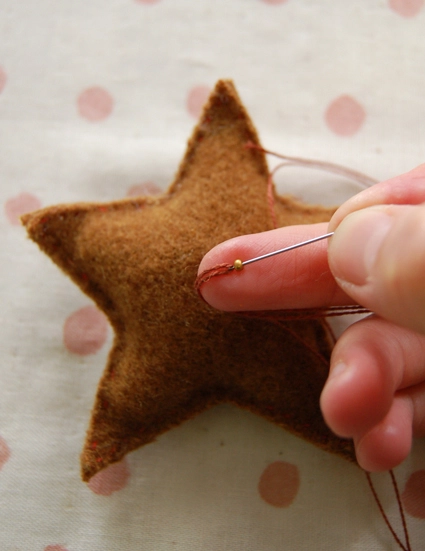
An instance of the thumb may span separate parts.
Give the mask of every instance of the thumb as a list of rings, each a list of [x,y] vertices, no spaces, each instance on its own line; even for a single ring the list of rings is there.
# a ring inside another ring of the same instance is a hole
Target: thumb
[[[386,319],[425,334],[425,204],[412,206],[388,205],[371,207],[357,211],[345,217],[337,228],[329,244],[328,255],[329,266],[339,286],[356,301]]]

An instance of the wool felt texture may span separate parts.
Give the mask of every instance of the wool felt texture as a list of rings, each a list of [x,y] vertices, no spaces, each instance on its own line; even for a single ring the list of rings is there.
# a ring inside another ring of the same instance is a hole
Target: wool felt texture
[[[235,236],[273,229],[267,198],[268,169],[263,152],[246,146],[248,142],[259,145],[257,133],[231,82],[219,80],[193,133],[175,179],[167,193],[161,196],[132,198],[103,204],[80,203],[46,208],[22,217],[29,235],[39,246],[107,315],[115,333],[114,343],[99,386],[81,459],[82,479],[87,481],[100,470],[119,460],[129,452],[156,439],[159,435],[218,403],[229,402],[260,415],[323,449],[354,461],[353,444],[330,433],[324,422],[319,407],[319,397],[326,378],[332,345],[325,324],[319,320],[274,323],[254,317],[216,311],[203,302],[194,288],[198,265],[206,252],[218,243]],[[275,196],[275,210],[279,226],[327,221],[334,209],[302,204],[290,198]]]

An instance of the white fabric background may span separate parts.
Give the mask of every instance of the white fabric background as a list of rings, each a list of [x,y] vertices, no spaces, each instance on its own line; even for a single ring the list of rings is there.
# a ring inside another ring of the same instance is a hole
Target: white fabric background
[[[157,442],[131,454],[117,474],[119,489],[106,497],[80,482],[78,462],[97,382],[104,367],[112,335],[95,354],[72,354],[63,343],[64,323],[70,315],[91,303],[25,236],[24,230],[13,222],[13,211],[23,210],[24,197],[42,205],[82,200],[110,200],[125,196],[132,186],[150,182],[163,189],[171,182],[196,119],[190,97],[196,98],[196,87],[211,88],[218,78],[232,78],[267,148],[287,154],[335,161],[384,180],[425,161],[425,9],[421,0],[359,0],[352,2],[305,0],[270,1],[252,0],[158,0],[154,1],[118,0],[37,0],[0,0],[0,199],[4,207],[0,222],[0,355],[0,549],[7,551],[126,551],[147,550],[206,551],[343,550],[349,551],[397,549],[381,518],[360,470],[291,436],[261,419],[228,406],[217,407],[161,437]],[[275,508],[260,497],[257,484],[266,467],[280,460],[297,466],[302,483],[291,506]],[[312,201],[337,203],[359,190],[354,185],[292,173],[292,178],[278,176],[281,189]],[[337,98],[349,95],[365,114],[360,128],[346,136],[333,130],[325,113]],[[111,97],[110,113],[93,121],[77,105],[82,92],[96,86]],[[402,490],[412,474],[425,469],[425,445],[418,441],[410,458],[396,471]],[[378,475],[375,480],[390,517],[398,522],[396,503],[385,475]],[[419,550],[425,534],[425,520],[407,515],[412,539]]]

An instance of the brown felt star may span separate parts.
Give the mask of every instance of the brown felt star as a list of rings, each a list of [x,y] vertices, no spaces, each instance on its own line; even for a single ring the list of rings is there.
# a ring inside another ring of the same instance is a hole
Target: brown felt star
[[[325,327],[320,321],[298,321],[279,325],[268,321],[215,311],[202,302],[194,288],[197,268],[204,254],[216,244],[237,235],[264,231],[272,228],[266,196],[268,171],[263,152],[245,147],[248,142],[259,144],[256,132],[230,81],[220,81],[213,92],[189,144],[174,182],[164,196],[132,198],[105,204],[76,204],[50,207],[25,216],[24,221],[30,236],[108,316],[116,335],[105,371],[100,382],[81,460],[83,480],[88,480],[97,472],[137,448],[154,440],[157,436],[215,404],[230,402],[259,414],[313,443],[352,460],[354,456],[351,443],[333,436],[323,422],[319,408],[319,396],[326,377],[330,348]],[[276,212],[279,226],[329,220],[330,210],[308,206],[283,198],[276,198]]]

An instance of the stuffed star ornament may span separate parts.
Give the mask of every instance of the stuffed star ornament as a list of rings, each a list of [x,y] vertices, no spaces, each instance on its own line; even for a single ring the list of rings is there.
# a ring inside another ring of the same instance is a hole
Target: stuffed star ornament
[[[103,204],[82,203],[49,207],[24,216],[23,221],[31,238],[106,314],[114,330],[115,338],[105,370],[99,384],[81,459],[82,477],[86,482],[99,471],[123,458],[127,453],[155,440],[159,435],[218,403],[229,402],[262,416],[298,436],[326,450],[354,461],[353,443],[334,436],[325,425],[319,407],[319,396],[327,376],[331,344],[325,324],[319,320],[296,321],[277,323],[253,317],[215,311],[201,300],[194,287],[198,266],[205,253],[220,242],[239,235],[265,231],[272,228],[267,196],[268,169],[263,152],[246,144],[259,145],[258,136],[231,82],[219,80],[193,133],[175,179],[167,193],[161,196],[131,198]],[[275,196],[276,218],[280,226],[327,221],[332,213],[330,209],[305,205],[291,199]]]

